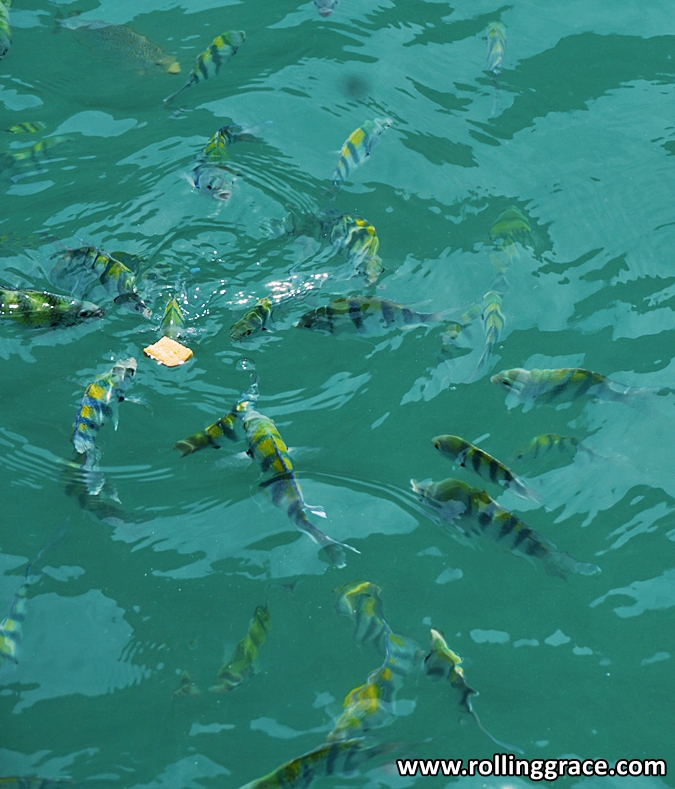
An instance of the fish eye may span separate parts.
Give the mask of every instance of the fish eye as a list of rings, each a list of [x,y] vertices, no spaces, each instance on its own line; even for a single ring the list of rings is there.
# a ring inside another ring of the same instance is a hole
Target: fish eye
[[[512,382],[508,379],[504,379],[502,382],[504,386],[509,387],[513,386],[512,385]]]

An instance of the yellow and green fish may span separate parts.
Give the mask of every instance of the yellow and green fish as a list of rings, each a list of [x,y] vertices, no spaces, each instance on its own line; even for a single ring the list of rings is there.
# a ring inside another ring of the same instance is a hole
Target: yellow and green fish
[[[134,358],[117,361],[110,371],[97,377],[85,390],[76,417],[72,443],[77,453],[95,457],[96,441],[99,429],[107,419],[113,418],[115,429],[117,428],[117,406],[124,398],[124,393],[134,378],[138,364]]]
[[[171,95],[164,99],[164,103],[170,102],[179,94],[202,81],[218,75],[222,66],[226,65],[236,53],[241,45],[245,42],[246,36],[244,31],[230,31],[216,37],[207,50],[201,53],[197,58],[194,66],[185,85]]]
[[[483,298],[482,318],[484,327],[485,341],[484,349],[473,374],[474,379],[479,375],[482,370],[487,359],[490,355],[501,336],[505,325],[505,319],[501,309],[502,299],[500,294],[494,291],[489,291]]]
[[[335,608],[338,614],[351,617],[355,622],[355,638],[358,643],[372,642],[380,652],[385,653],[385,641],[389,628],[384,618],[384,610],[379,587],[372,583],[359,581],[347,584],[335,590],[336,596]]]
[[[487,32],[487,70],[491,72],[496,76],[499,74],[502,65],[506,40],[505,28],[503,24],[497,22],[493,22],[488,25]]]
[[[30,122],[26,121],[15,124],[4,130],[8,133],[17,134],[30,134],[40,132],[46,128],[46,124],[40,121]]]
[[[21,150],[4,154],[5,159],[8,163],[22,167],[32,164],[38,164],[42,162],[46,159],[48,151],[52,148],[66,142],[70,142],[71,138],[63,136],[56,136],[54,137],[47,137],[41,140],[29,147]],[[0,0],[0,7],[2,4],[2,0]]]
[[[507,467],[499,461],[478,447],[458,436],[447,434],[432,438],[432,445],[445,457],[465,468],[470,469],[483,478],[504,486],[520,497],[530,499],[542,504],[541,498]]]
[[[515,206],[510,207],[498,215],[497,219],[490,229],[490,236],[492,241],[499,249],[503,249],[518,242],[523,245],[531,240],[531,228],[525,215]]]
[[[380,243],[374,226],[364,219],[353,214],[343,214],[331,223],[330,238],[336,252],[342,253],[357,272],[365,274],[369,284],[374,284],[384,270],[381,259],[378,253]]]
[[[298,530],[307,534],[322,547],[335,566],[343,568],[346,564],[344,548],[360,553],[355,548],[335,540],[318,529],[307,517],[307,511],[325,517],[322,508],[309,506],[304,500],[301,488],[296,478],[287,447],[271,419],[250,408],[244,414],[243,421],[248,447],[248,454],[255,459],[263,472],[270,472],[273,476],[262,484],[268,493],[273,504],[286,512],[288,517]]]
[[[230,337],[234,342],[238,342],[247,339],[251,336],[267,330],[267,326],[270,321],[273,305],[272,299],[268,297],[258,299],[253,307],[245,313],[243,317],[232,325],[230,331]]]
[[[520,460],[527,456],[534,459],[541,455],[548,453],[552,450],[574,456],[578,449],[585,449],[588,453],[593,451],[584,446],[579,439],[573,436],[562,436],[558,434],[546,433],[535,437],[526,445],[517,451],[515,457]]]
[[[9,319],[22,324],[37,327],[48,327],[52,328],[72,326],[84,321],[103,317],[105,310],[90,302],[82,301],[44,291],[4,288],[0,287],[0,318]]]
[[[12,41],[12,36],[9,21],[9,15],[11,4],[11,0],[0,0],[0,60],[4,57],[10,49]]]
[[[385,726],[393,720],[394,716],[392,707],[395,694],[395,690],[392,671],[386,663],[371,673],[364,684],[350,691],[343,703],[343,711],[337,720],[334,727],[326,738],[327,743],[361,736],[371,729]]]
[[[222,439],[226,438],[231,441],[236,441],[238,437],[235,430],[235,426],[240,423],[244,413],[250,408],[254,407],[258,397],[258,381],[254,380],[249,388],[243,392],[240,398],[226,415],[207,427],[203,430],[177,442],[173,447],[181,452],[182,457],[207,447],[220,448]]]
[[[267,121],[250,127],[242,127],[241,125],[233,123],[222,127],[210,138],[202,153],[204,160],[211,163],[220,163],[229,161],[229,155],[227,151],[228,146],[232,145],[238,142],[251,142],[260,139],[254,135],[264,127],[272,123],[272,121]]]
[[[181,675],[180,684],[179,688],[171,694],[175,698],[182,697],[186,697],[200,695],[201,693],[187,671],[183,671]]]
[[[527,411],[534,400],[545,403],[565,402],[585,396],[604,401],[618,401],[633,405],[632,399],[651,390],[626,386],[597,373],[580,368],[538,369],[527,370],[520,367],[502,371],[491,377],[491,382],[507,390],[509,394],[506,401],[507,407],[511,408],[519,402],[525,403]]]
[[[325,306],[314,309],[304,314],[295,325],[296,328],[305,328],[327,334],[336,334],[344,331],[349,332],[354,331],[363,336],[380,336],[395,328],[412,328],[442,321],[442,313],[420,313],[404,305],[398,304],[387,299],[376,297],[356,296],[338,298]]]
[[[472,487],[461,481],[451,478],[439,482],[411,480],[411,484],[420,501],[445,522],[455,525],[459,519],[468,524],[468,528],[456,527],[464,534],[484,534],[512,553],[516,553],[542,562],[548,574],[564,577],[565,572],[586,575],[593,575],[601,571],[597,565],[581,562],[558,550],[556,546],[517,517],[499,505],[484,491]]]
[[[175,340],[178,340],[185,335],[187,331],[185,322],[184,313],[177,298],[174,296],[167,302],[160,325],[160,334]]]
[[[433,680],[446,679],[454,689],[460,693],[459,707],[474,719],[480,730],[484,733],[495,743],[501,747],[518,752],[523,753],[521,749],[498,740],[491,735],[483,726],[473,707],[471,697],[480,694],[467,684],[461,662],[461,658],[449,648],[442,632],[431,628],[430,632],[431,644],[431,650],[424,660],[424,667],[426,675]]]
[[[384,118],[380,118],[372,120],[368,120],[360,127],[351,133],[341,148],[340,155],[332,176],[332,184],[338,188],[349,176],[354,170],[366,162],[370,156],[373,148],[379,141],[380,136],[392,125],[392,120]]]
[[[228,692],[243,683],[245,679],[253,673],[253,664],[257,657],[260,649],[266,638],[270,625],[270,616],[268,606],[264,605],[256,608],[245,637],[236,645],[231,659],[221,667],[217,678],[219,683],[209,689],[213,692]]]

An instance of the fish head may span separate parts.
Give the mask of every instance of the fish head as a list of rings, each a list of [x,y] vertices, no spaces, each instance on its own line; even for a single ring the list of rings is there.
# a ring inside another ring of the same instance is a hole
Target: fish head
[[[320,16],[324,18],[330,16],[338,5],[338,0],[314,0],[314,3],[318,10]]]
[[[432,443],[435,448],[442,453],[456,456],[466,449],[466,442],[457,436],[451,435],[440,435],[432,438]]]
[[[418,481],[414,479],[409,480],[413,490],[413,491],[421,502],[426,498],[428,491],[432,484],[432,480],[429,478],[422,481]]]
[[[112,374],[117,383],[117,386],[121,388],[126,387],[133,379],[137,370],[137,361],[132,356],[128,359],[116,361],[113,367]]]
[[[319,308],[303,315],[294,326],[297,328],[303,328],[321,332],[328,334],[332,333],[332,326],[325,313],[325,309]]]
[[[180,73],[181,69],[179,62],[172,56],[168,56],[162,59],[159,64],[163,69],[165,73],[174,74]]]
[[[250,318],[244,318],[232,325],[230,332],[230,337],[233,342],[239,342],[247,339],[258,330],[265,330],[264,327],[260,327],[257,322],[252,321]]]
[[[200,165],[195,168],[190,179],[194,187],[203,194],[214,199],[225,202],[231,198],[233,183],[235,179],[233,174],[229,171],[221,167]]]
[[[102,318],[105,314],[105,309],[90,302],[82,302],[79,307],[77,313],[78,320],[86,320]]]
[[[491,377],[491,383],[501,386],[516,395],[520,395],[523,392],[527,378],[529,372],[521,368],[515,368],[508,370],[502,371]]]

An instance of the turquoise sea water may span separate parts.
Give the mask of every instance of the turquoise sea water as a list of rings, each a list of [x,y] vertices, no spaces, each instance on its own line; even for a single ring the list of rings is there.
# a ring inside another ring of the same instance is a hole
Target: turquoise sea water
[[[89,297],[108,311],[102,320],[52,331],[0,326],[0,618],[6,616],[28,562],[65,520],[66,532],[40,559],[29,587],[19,663],[0,666],[0,775],[70,778],[79,786],[236,788],[320,744],[332,728],[345,696],[382,662],[372,644],[357,644],[352,621],[335,613],[333,589],[356,579],[378,584],[389,625],[427,650],[430,625],[443,631],[479,696],[473,704],[486,729],[534,758],[673,759],[673,725],[675,436],[673,247],[675,21],[667,2],[449,3],[418,0],[343,0],[327,19],[299,0],[104,0],[99,5],[28,0],[12,8],[13,47],[0,63],[0,127],[41,120],[47,128],[37,135],[2,135],[2,152],[16,152],[44,138],[67,137],[36,164],[0,170],[0,284],[49,290],[53,255],[84,243],[140,256],[139,287],[154,313],[150,320],[116,305],[101,288]],[[273,418],[293,454],[307,502],[325,507],[324,531],[360,550],[336,570],[263,494],[259,469],[241,456],[245,442],[180,458],[172,444],[228,412],[256,369],[260,411]],[[459,540],[425,516],[410,490],[409,480],[452,476],[479,486],[572,557],[601,566],[600,575],[557,578],[488,540]],[[340,296],[375,295],[456,320],[499,282],[505,328],[479,377],[470,380],[486,341],[479,314],[454,349],[442,344],[443,323],[381,335],[333,337],[292,327],[301,314]],[[432,684],[419,669],[405,678],[387,726],[370,733],[377,742],[401,742],[397,756],[486,759],[499,750],[461,710],[448,683]],[[122,402],[118,430],[108,423],[100,431],[101,468],[120,501],[101,493],[86,510],[66,489],[62,459],[72,459],[71,431],[83,389],[115,360],[131,356],[140,363],[131,391],[145,403]],[[502,369],[576,367],[649,391],[632,403],[588,399],[515,409],[489,377]],[[328,206],[366,218],[376,227],[385,271],[375,286],[345,276],[345,262],[320,233],[286,234],[289,214],[308,217]],[[220,125],[265,123],[257,141],[232,145],[233,195],[226,203],[208,200],[181,178]],[[550,512],[451,465],[430,444],[438,433],[458,434],[511,465],[545,499]],[[129,25],[180,59],[181,75],[165,74],[57,24],[55,16]],[[144,357],[177,278],[185,283],[193,360],[171,371]],[[461,787],[525,787],[525,778],[399,778],[390,755],[317,785],[393,788],[447,783]],[[250,678],[229,694],[207,692],[258,607],[268,601],[272,625]],[[225,30],[246,30],[246,43],[219,75],[184,92],[167,109],[161,101],[186,80],[195,57]],[[365,119],[392,119],[371,157],[336,193],[327,191],[341,144]],[[237,346],[228,329],[259,298],[272,293],[279,302],[272,332]],[[512,459],[517,450],[542,432],[574,435],[592,451],[558,458]],[[600,789],[673,786],[667,778],[563,778],[558,785]],[[495,79],[486,69],[486,28],[491,21],[506,26],[503,69]],[[505,250],[491,227],[514,206],[531,230]],[[186,670],[202,694],[173,697]]]

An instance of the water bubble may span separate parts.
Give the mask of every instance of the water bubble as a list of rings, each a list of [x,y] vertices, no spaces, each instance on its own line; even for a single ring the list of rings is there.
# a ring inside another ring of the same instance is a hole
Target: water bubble
[[[251,360],[246,358],[241,358],[236,364],[236,369],[242,371],[255,371],[256,367],[255,363]]]

